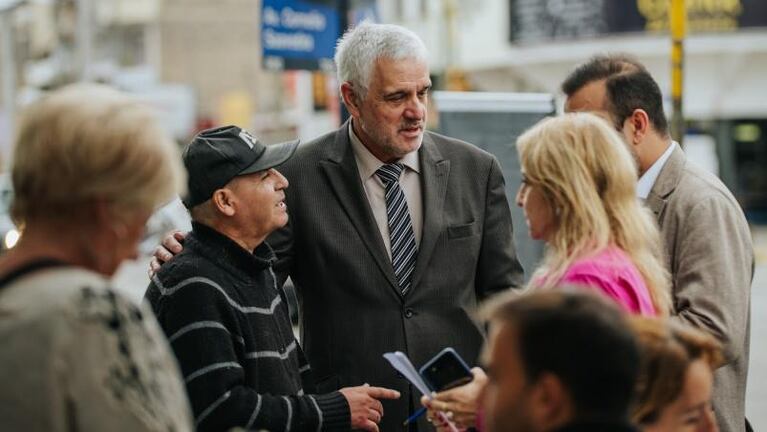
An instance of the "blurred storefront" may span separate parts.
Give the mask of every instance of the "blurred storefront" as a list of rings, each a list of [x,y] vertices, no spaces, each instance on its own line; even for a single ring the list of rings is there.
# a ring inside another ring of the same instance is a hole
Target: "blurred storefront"
[[[651,70],[666,94],[670,88],[670,43],[667,31],[668,0],[111,0],[0,0],[4,36],[0,56],[13,51],[0,69],[2,105],[0,109],[0,152],[6,160],[13,120],[7,106],[22,107],[46,90],[80,79],[108,82],[140,95],[163,111],[169,130],[183,143],[198,129],[224,123],[238,123],[268,142],[297,137],[308,139],[335,128],[343,117],[331,59],[337,33],[363,19],[399,23],[412,29],[424,39],[432,56],[430,63],[436,88],[489,91],[529,91],[559,94],[558,85],[574,65],[596,53],[618,51],[634,54]],[[760,0],[687,0],[690,33],[686,42],[684,108],[691,135],[688,150],[725,179],[754,219],[767,219],[766,171],[767,119],[767,2]]]
[[[464,73],[472,90],[487,91],[538,91],[560,94],[559,85],[573,66],[598,53],[626,52],[636,56],[650,69],[668,98],[670,112],[671,45],[668,30],[668,0],[415,0],[386,2],[384,21],[399,22],[421,33],[435,56],[433,70],[459,69]],[[716,171],[735,193],[753,221],[767,221],[767,138],[767,102],[767,2],[760,0],[686,0],[688,19],[688,37],[685,43],[684,111],[688,124],[688,134],[693,134],[688,151],[703,164]],[[449,22],[451,10],[455,14],[454,23]],[[456,26],[451,36],[450,25]]]
[[[17,112],[48,90],[76,81],[96,81],[108,83],[137,94],[161,110],[165,123],[179,142],[186,142],[198,129],[226,123],[235,123],[250,129],[267,143],[297,137],[308,139],[337,127],[341,116],[332,58],[336,39],[345,26],[365,18],[377,19],[374,0],[15,0],[13,11],[2,15],[4,27],[12,36],[13,55],[0,71],[12,90],[7,99]],[[9,133],[13,124],[3,105],[0,109],[0,126]],[[0,154],[7,157],[11,133],[0,137]],[[9,9],[10,0],[0,0],[0,10]],[[0,45],[0,56],[6,50]]]
[[[158,22],[161,0],[16,0],[17,7],[5,15],[9,36],[3,45],[10,45],[13,52],[11,56],[2,56],[1,78],[9,85],[4,88],[3,97],[9,96],[9,101],[0,115],[0,123],[19,112],[26,106],[48,91],[73,82],[81,81],[104,82],[133,93],[158,109],[169,132],[180,141],[186,140],[193,129],[196,107],[194,90],[182,84],[160,81],[158,70],[159,59]],[[4,123],[4,133],[0,138],[0,156],[7,162],[10,158],[10,142],[15,123],[9,120]]]
[[[336,128],[341,119],[337,85],[332,60],[336,40],[343,28],[359,19],[374,16],[375,0],[221,0],[214,2],[206,0],[162,0],[159,29],[161,60],[160,69],[163,81],[183,82],[196,89],[198,97],[198,114],[201,125],[236,123],[248,128],[267,143],[294,138],[309,139]]]

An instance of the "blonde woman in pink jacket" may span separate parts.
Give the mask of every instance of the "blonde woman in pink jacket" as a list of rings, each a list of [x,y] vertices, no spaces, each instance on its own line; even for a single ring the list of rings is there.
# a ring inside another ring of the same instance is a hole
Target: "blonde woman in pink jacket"
[[[530,290],[553,289],[564,286],[596,291],[613,300],[628,313],[647,316],[668,316],[671,306],[669,274],[661,262],[662,252],[659,233],[652,216],[636,197],[637,171],[634,160],[616,131],[598,116],[586,113],[575,113],[544,119],[518,138],[517,145],[523,180],[516,198],[517,205],[523,208],[531,237],[546,242],[546,251],[542,263],[532,276],[528,286]],[[474,380],[469,384],[437,394],[432,401],[421,401],[432,410],[427,415],[434,419],[436,410],[443,411],[461,428],[481,426],[481,412],[478,416],[477,400],[487,378],[481,369],[472,369]],[[436,425],[439,430],[445,425]]]
[[[531,236],[546,242],[546,252],[542,263],[529,282],[532,289],[546,289],[563,285],[573,285],[596,290],[611,298],[627,311],[634,314],[667,316],[670,310],[670,289],[668,273],[663,265],[659,232],[648,209],[644,208],[636,197],[637,172],[634,160],[616,132],[602,119],[592,114],[576,113],[543,120],[520,137],[517,142],[523,178],[517,197],[517,204],[524,209]]]

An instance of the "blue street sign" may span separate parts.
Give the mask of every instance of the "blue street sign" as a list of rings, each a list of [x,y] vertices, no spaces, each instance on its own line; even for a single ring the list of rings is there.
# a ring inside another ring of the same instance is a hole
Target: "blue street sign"
[[[339,15],[337,9],[331,6],[337,2],[303,0],[264,0],[262,4],[262,19],[261,38],[264,66],[268,69],[283,70],[287,69],[330,70],[333,66],[333,58],[336,41],[340,33],[339,26]]]

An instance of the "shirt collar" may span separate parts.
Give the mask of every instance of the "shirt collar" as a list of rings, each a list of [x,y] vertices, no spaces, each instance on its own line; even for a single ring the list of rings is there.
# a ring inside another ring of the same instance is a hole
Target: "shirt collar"
[[[369,151],[361,141],[354,131],[352,126],[352,122],[349,122],[349,135],[353,151],[357,160],[362,178],[366,179],[374,175],[377,170],[386,163],[381,161]],[[417,173],[421,171],[417,151],[413,151],[405,155],[399,162],[403,164],[408,168]]]
[[[646,200],[655,183],[662,169],[673,152],[673,151],[677,145],[673,140],[665,151],[638,180],[636,191],[638,198]]]

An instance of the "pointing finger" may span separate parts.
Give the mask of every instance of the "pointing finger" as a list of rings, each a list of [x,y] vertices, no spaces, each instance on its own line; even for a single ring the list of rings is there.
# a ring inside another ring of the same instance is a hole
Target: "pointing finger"
[[[379,387],[369,387],[368,391],[368,395],[374,398],[379,399],[397,399],[400,397],[400,393],[398,391],[390,389]]]

